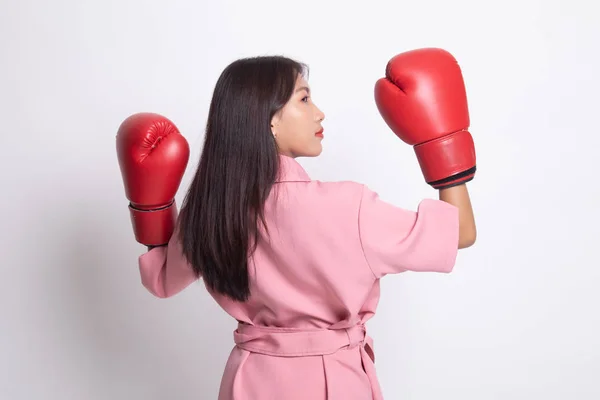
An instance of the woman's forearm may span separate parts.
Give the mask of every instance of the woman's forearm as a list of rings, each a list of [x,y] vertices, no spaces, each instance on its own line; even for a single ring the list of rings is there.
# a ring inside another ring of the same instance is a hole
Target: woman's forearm
[[[439,199],[457,207],[459,211],[459,239],[458,248],[464,248],[472,246],[475,242],[477,234],[475,220],[470,198],[466,184],[462,184],[456,186],[439,190]]]

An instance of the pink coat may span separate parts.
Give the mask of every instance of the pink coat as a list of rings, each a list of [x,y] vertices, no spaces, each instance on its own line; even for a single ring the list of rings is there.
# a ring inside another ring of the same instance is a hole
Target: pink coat
[[[268,198],[265,211],[271,237],[260,242],[249,267],[251,278],[251,299],[245,303],[237,303],[215,293],[210,293],[220,306],[239,323],[233,334],[233,347],[221,381],[219,400],[317,400],[321,399],[346,400],[384,399],[376,375],[373,342],[366,332],[365,323],[375,314],[380,294],[380,279],[385,275],[411,271],[448,273],[453,269],[458,251],[458,208],[440,200],[424,199],[415,211],[409,211],[385,202],[373,191],[364,185],[350,181],[326,182],[311,180],[300,164],[293,158],[281,156],[283,177],[274,185],[279,195]],[[138,258],[142,284],[154,295],[163,298],[175,295],[197,279],[182,255],[175,234],[167,247],[154,248]]]

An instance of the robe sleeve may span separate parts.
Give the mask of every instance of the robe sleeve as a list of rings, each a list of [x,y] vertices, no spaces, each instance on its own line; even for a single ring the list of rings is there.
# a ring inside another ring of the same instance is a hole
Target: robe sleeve
[[[449,273],[453,270],[458,252],[459,229],[458,208],[441,200],[425,199],[420,202],[416,211],[408,210],[383,201],[378,194],[365,186],[363,191],[359,213],[359,232],[365,258],[376,277],[408,271]]]
[[[142,284],[148,291],[157,297],[164,298],[174,296],[198,279],[191,266],[187,261],[182,252],[182,248],[176,231],[172,236],[167,246],[156,247],[143,254],[138,258],[139,270]]]

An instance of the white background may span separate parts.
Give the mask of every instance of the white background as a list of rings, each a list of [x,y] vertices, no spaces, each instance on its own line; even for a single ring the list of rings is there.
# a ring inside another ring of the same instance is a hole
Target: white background
[[[375,341],[378,372],[386,399],[453,399],[468,400],[567,399],[600,399],[600,291],[599,112],[600,68],[597,15],[587,1],[373,1],[358,3],[335,1],[205,1],[108,0],[2,1],[0,12],[1,253],[0,328],[0,398],[8,400],[215,399],[225,361],[233,344],[234,321],[218,308],[199,283],[167,301],[154,298],[141,286],[136,258],[146,249],[133,239],[115,148],[115,133],[122,120],[136,111],[158,112],[173,120],[191,144],[193,154],[177,198],[180,204],[197,162],[209,103],[218,74],[236,57],[282,53],[310,64],[314,100],[326,114],[324,152],[318,159],[299,159],[314,179],[364,182],[394,204],[414,209],[421,198],[438,196],[423,181],[412,149],[394,136],[377,113],[372,89],[392,55],[415,48],[433,46],[450,50],[461,64],[466,82],[479,170],[469,187],[479,231],[476,246],[462,251],[452,275],[408,274],[384,278],[379,311],[368,327]]]

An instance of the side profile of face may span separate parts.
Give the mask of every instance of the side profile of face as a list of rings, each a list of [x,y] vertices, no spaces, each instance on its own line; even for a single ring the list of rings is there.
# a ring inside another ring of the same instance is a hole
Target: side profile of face
[[[307,82],[303,76],[299,75],[297,79],[294,91],[290,99],[282,109],[274,117],[272,121],[272,132],[275,137],[280,153],[294,158],[303,156],[312,157],[318,156],[322,152],[323,128],[321,124],[325,117],[322,111],[312,102],[310,88]]]

